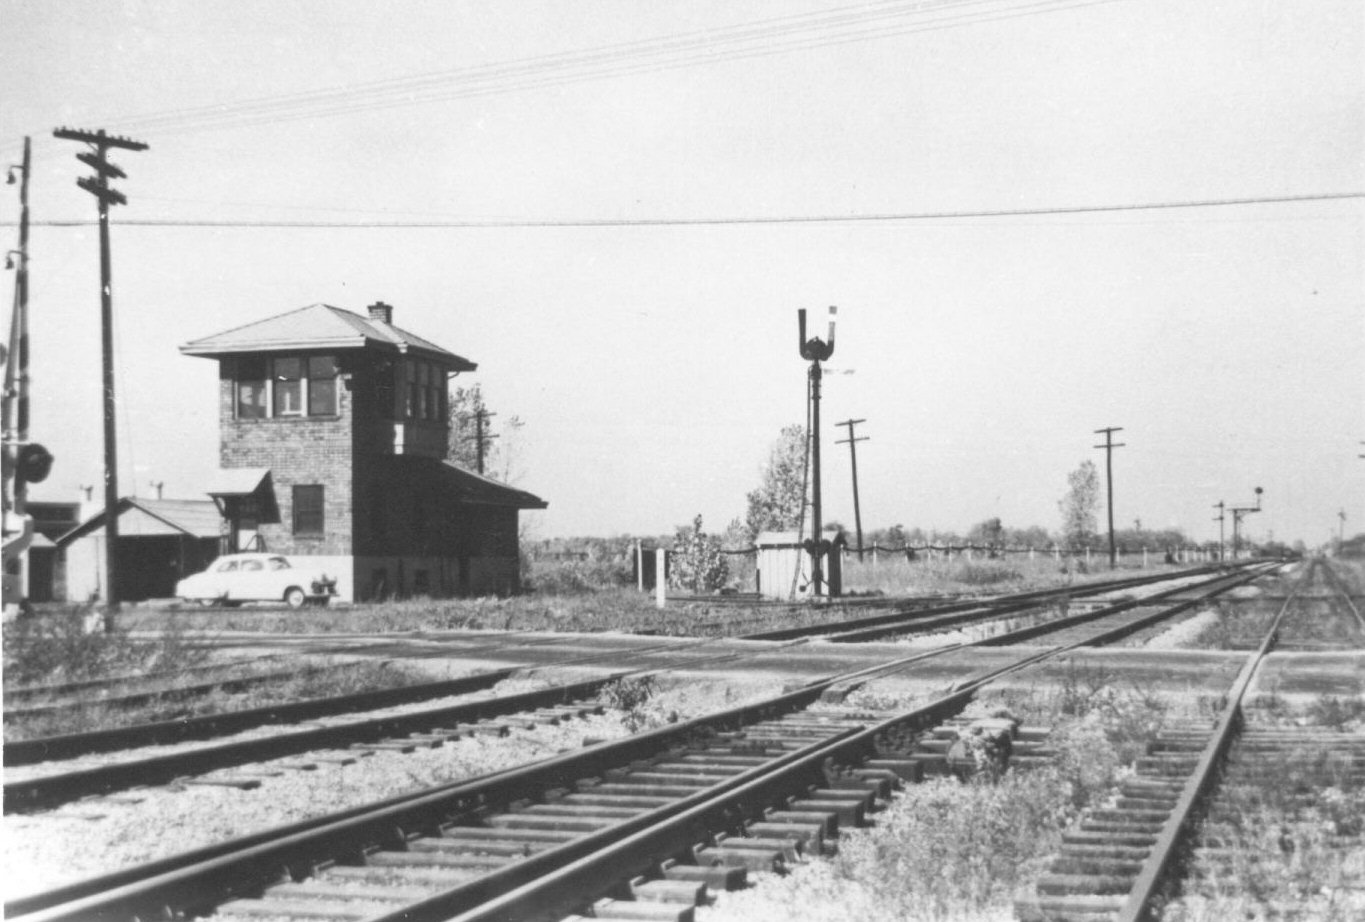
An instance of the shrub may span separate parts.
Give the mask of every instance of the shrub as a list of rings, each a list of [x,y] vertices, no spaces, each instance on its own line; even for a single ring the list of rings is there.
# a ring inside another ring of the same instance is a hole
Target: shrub
[[[723,587],[728,577],[728,561],[721,553],[720,539],[702,532],[702,516],[696,515],[691,530],[680,529],[674,541],[672,564],[669,580],[671,585],[697,593],[714,591]]]
[[[622,711],[622,723],[631,733],[677,721],[678,715],[674,712],[665,713],[658,705],[655,699],[660,689],[656,677],[648,674],[623,678],[606,686],[601,695],[601,700],[612,708]]]

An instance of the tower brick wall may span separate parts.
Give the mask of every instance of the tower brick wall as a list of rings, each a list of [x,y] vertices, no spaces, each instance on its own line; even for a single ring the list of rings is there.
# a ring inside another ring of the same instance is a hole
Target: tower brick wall
[[[270,469],[280,521],[260,523],[259,532],[270,550],[288,554],[327,555],[352,553],[353,515],[354,499],[352,487],[354,464],[351,433],[352,414],[349,390],[339,389],[339,413],[337,417],[237,420],[234,411],[234,393],[231,361],[220,362],[220,465],[225,468],[259,467]],[[321,485],[324,489],[323,532],[321,536],[296,536],[293,532],[293,487],[297,485]]]

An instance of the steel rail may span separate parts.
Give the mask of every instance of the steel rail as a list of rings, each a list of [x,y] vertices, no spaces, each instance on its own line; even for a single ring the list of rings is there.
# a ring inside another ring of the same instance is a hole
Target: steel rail
[[[628,673],[615,673],[605,677],[412,713],[355,721],[335,726],[292,731],[261,738],[212,745],[196,749],[18,781],[4,783],[4,814],[45,809],[85,796],[104,794],[137,786],[164,784],[181,777],[323,749],[344,747],[422,731],[447,722],[468,723],[567,702],[597,693],[604,686]]]
[[[1295,598],[1298,588],[1305,584],[1317,564],[1315,559],[1305,577],[1288,596],[1276,615],[1259,648],[1249,656],[1230,689],[1212,735],[1159,834],[1118,914],[1118,922],[1143,922],[1148,919],[1187,827],[1197,815],[1197,808],[1217,780],[1218,772],[1243,721],[1242,701],[1256,673],[1276,643],[1282,623]]]
[[[904,623],[913,628],[915,622],[940,616],[979,610],[985,618],[1059,600],[1075,598],[1203,574],[1221,568],[1214,566],[1204,566],[1181,571],[1175,574],[1167,573],[1070,586],[1061,589],[1051,588],[997,597],[992,599],[975,599],[863,618],[742,635],[741,640],[780,640],[806,636],[837,634]]]
[[[188,685],[174,686],[101,697],[89,697],[73,701],[48,703],[19,707],[5,707],[5,718],[31,717],[92,707],[129,708],[160,701],[178,701],[207,695],[215,691],[231,693],[240,692],[272,682],[281,682],[296,679],[301,675],[318,675],[341,672],[354,668],[360,663],[353,662],[340,664],[309,666],[292,670],[231,677]]]
[[[1212,597],[1252,581],[1264,575],[1279,564],[1273,564],[1262,568],[1246,569],[1233,574],[1223,574],[1196,586],[1184,586],[1154,594],[1141,599],[1126,600],[1089,612],[1082,612],[1044,623],[1027,627],[1007,635],[1015,642],[1014,638],[1026,639],[1041,636],[1074,626],[1084,624],[1137,608],[1146,607],[1192,590],[1210,588],[1209,592],[1201,598],[1185,599],[1152,615],[1138,619],[1113,631],[1125,631],[1121,634],[1114,633],[1106,640],[1118,639],[1204,602]],[[983,645],[999,645],[1001,637],[982,640]]]
[[[1193,586],[1186,584],[1139,599],[1122,601],[1090,611],[1065,616],[975,642],[982,645],[1005,645],[1048,634],[1066,627],[1108,617],[1114,614],[1214,584],[1221,580],[1236,579],[1237,575],[1219,571],[1211,579]],[[824,639],[837,643],[864,642],[904,633],[920,628],[931,628],[959,624],[969,620],[991,620],[999,616],[1035,606],[1037,602],[1026,602],[983,611],[979,616],[969,612],[967,617],[952,616],[941,622],[934,619],[918,620],[827,635]],[[1201,596],[1194,604],[1203,600]],[[1257,576],[1261,570],[1254,570]]]
[[[649,755],[668,743],[719,726],[735,726],[765,715],[805,706],[835,684],[858,676],[870,677],[941,652],[937,650],[815,681],[778,697],[659,730],[467,782],[459,782],[431,791],[416,792],[371,808],[357,808],[344,817],[333,816],[259,834],[91,880],[5,905],[8,918],[42,911],[34,920],[124,918],[160,913],[179,900],[213,901],[205,893],[243,893],[243,872],[232,869],[240,857],[258,869],[254,879],[278,880],[279,868],[305,869],[330,859],[337,850],[325,840],[340,834],[353,854],[377,838],[391,840],[395,829],[429,830],[456,816],[505,797],[538,799],[549,788],[561,787],[576,777],[599,773],[604,767]],[[982,677],[970,688],[954,690],[935,703],[882,724],[859,737],[865,743],[888,728],[942,708],[963,707],[988,679]],[[1065,652],[1066,646],[1029,656],[1029,663]]]
[[[704,640],[693,643],[677,642],[654,644],[627,652],[617,651],[595,652],[534,665],[518,665],[445,680],[290,703],[281,703],[190,718],[180,718],[101,730],[14,741],[5,743],[5,764],[15,767],[89,754],[219,737],[270,724],[282,724],[412,703],[483,690],[517,674],[540,669],[575,666],[614,657],[619,661],[665,650],[684,650],[710,642]]]
[[[289,703],[282,703],[198,717],[168,720],[110,729],[5,742],[4,763],[11,767],[69,758],[92,753],[210,738],[243,731],[267,724],[288,723],[411,703],[486,689],[512,676],[518,668],[511,667],[447,680]]]
[[[793,786],[790,773],[815,770],[832,762],[853,762],[860,748],[869,747],[877,737],[908,723],[923,722],[960,708],[988,684],[1004,676],[1076,648],[1098,642],[1105,634],[1037,653],[1018,662],[957,685],[944,697],[921,708],[837,740],[826,742],[791,765],[776,768],[734,790],[721,793],[647,829],[643,829],[535,880],[531,868],[522,868],[516,878],[526,882],[474,908],[459,910],[465,894],[452,891],[390,913],[371,917],[366,922],[500,922],[551,922],[611,891],[611,882],[646,874],[666,860],[707,839],[717,830],[735,826],[737,814],[753,815]],[[1241,576],[1240,583],[1262,574],[1255,573]],[[1127,624],[1115,630],[1129,632]]]
[[[683,668],[693,668],[743,657],[768,655],[800,641],[756,651],[725,652],[657,667],[618,671],[602,676],[513,694],[336,725],[281,733],[268,737],[224,743],[191,750],[4,783],[4,810],[5,814],[50,808],[80,797],[169,782],[185,776],[324,749],[337,748],[421,732],[446,724],[471,723],[578,700],[598,693],[605,686],[625,678]],[[627,658],[647,651],[696,649],[714,641],[705,640],[689,644],[660,644],[632,652]]]
[[[731,784],[719,786],[671,806],[666,817],[643,816],[633,830],[545,874],[525,861],[512,866],[501,879],[488,886],[459,888],[387,914],[372,917],[365,922],[507,922],[546,922],[563,918],[575,906],[586,904],[612,888],[612,882],[646,873],[665,860],[709,839],[716,829],[734,827],[740,819],[755,816],[821,776],[830,763],[850,764],[874,751],[876,739],[909,724],[926,725],[962,710],[972,697],[970,692],[954,692],[913,710],[818,743],[757,769]],[[482,903],[470,905],[483,892]]]
[[[178,855],[155,863],[154,874],[147,875],[144,868],[132,868],[4,904],[5,918],[25,917],[37,921],[159,917],[168,905],[194,906],[211,900],[207,895],[243,893],[243,880],[274,881],[281,868],[304,868],[333,859],[339,853],[354,854],[376,842],[392,840],[395,829],[427,830],[492,803],[539,798],[547,791],[565,786],[577,778],[600,776],[606,769],[649,757],[695,735],[735,727],[812,703],[834,679],[812,683],[770,698],[486,776],[400,797],[341,818],[329,817],[245,837],[191,853],[192,861]]]
[[[21,699],[45,696],[58,696],[104,688],[124,686],[167,678],[173,678],[191,674],[217,671],[223,672],[246,666],[256,665],[265,660],[278,659],[288,654],[279,653],[255,657],[249,660],[190,666],[184,668],[61,683],[28,685],[5,688],[2,695],[6,699]]]
[[[1361,628],[1362,632],[1365,632],[1365,616],[1356,605],[1351,595],[1350,588],[1326,559],[1320,561],[1324,572],[1327,576],[1327,580],[1338,594],[1340,594]]]

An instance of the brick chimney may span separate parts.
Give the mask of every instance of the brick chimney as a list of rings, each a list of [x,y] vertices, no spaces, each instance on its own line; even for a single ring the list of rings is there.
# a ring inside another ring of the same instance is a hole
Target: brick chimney
[[[391,305],[379,301],[368,306],[368,315],[371,320],[390,325],[392,324],[393,309]]]

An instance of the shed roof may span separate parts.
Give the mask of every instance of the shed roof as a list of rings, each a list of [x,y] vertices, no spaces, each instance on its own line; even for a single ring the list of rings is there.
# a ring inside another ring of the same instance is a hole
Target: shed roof
[[[547,509],[548,503],[535,495],[466,469],[448,461],[441,461],[441,473],[443,481],[452,487],[462,501],[477,504],[508,506],[520,509]]]
[[[270,469],[261,467],[247,467],[243,468],[220,468],[212,475],[209,487],[205,492],[214,497],[229,496],[248,496],[255,493],[265,479],[270,476]]]
[[[180,345],[180,351],[186,355],[212,357],[248,353],[295,351],[307,349],[347,350],[375,346],[400,352],[416,351],[442,360],[455,371],[474,371],[476,364],[425,339],[391,324],[322,303],[317,303]]]
[[[196,538],[218,538],[222,519],[213,500],[144,499],[135,497],[124,497],[118,502],[117,510],[120,537],[143,537],[183,535]],[[81,537],[102,529],[105,523],[105,509],[100,511],[58,538],[56,542],[58,547],[64,547]]]

